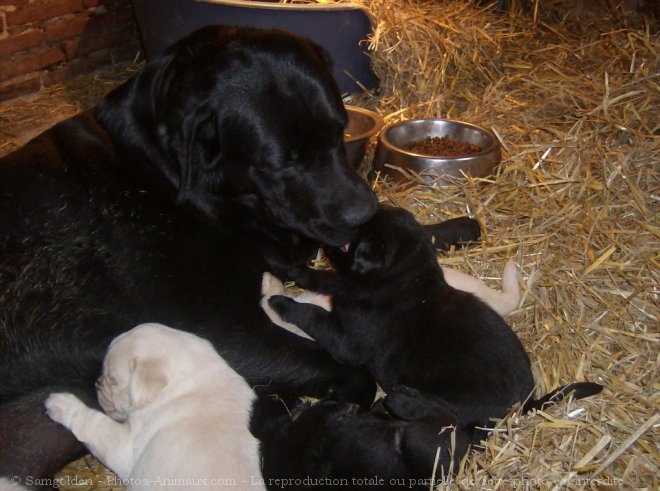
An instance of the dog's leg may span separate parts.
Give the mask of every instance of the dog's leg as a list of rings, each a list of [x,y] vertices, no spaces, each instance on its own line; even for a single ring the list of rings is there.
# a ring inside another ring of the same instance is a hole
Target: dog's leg
[[[306,290],[314,292],[319,294],[333,296],[344,290],[342,282],[335,271],[315,270],[307,268],[304,272],[297,276],[295,280],[297,285]]]
[[[285,294],[283,284],[278,278],[267,272],[263,274],[262,283],[262,298],[259,304],[271,321],[276,325],[285,329],[294,334],[308,339],[312,339],[311,337],[294,324],[285,321],[269,306],[269,299],[275,295],[283,295],[294,300],[299,303],[306,303],[316,305],[327,311],[332,311],[331,300],[329,296],[316,293],[309,291],[303,291],[300,295],[293,297]]]
[[[457,217],[459,218],[450,219],[440,223],[422,226],[437,250],[449,250],[452,245],[457,247],[461,245],[478,240],[481,234],[480,226],[477,220],[466,217]]]
[[[353,340],[346,332],[334,312],[328,312],[323,308],[316,305],[300,303],[286,296],[277,295],[270,298],[269,305],[285,322],[291,323],[297,326],[313,338],[339,362],[355,366],[359,366],[363,364],[358,348]]]
[[[132,441],[128,425],[122,424],[113,420],[102,412],[89,408],[75,396],[69,393],[54,393],[46,400],[45,404],[49,417],[69,429],[90,451],[94,455],[122,478],[125,479],[129,478],[132,467],[133,456]]]
[[[500,296],[502,303],[502,310],[501,315],[507,315],[518,307],[521,298],[520,285],[518,279],[518,275],[517,266],[515,261],[512,257],[504,267],[501,278],[501,289],[502,291]]]
[[[277,394],[285,399],[302,395],[323,398],[328,397],[339,401],[353,402],[367,408],[372,404],[376,391],[376,384],[369,371],[362,367],[354,367],[341,364],[317,343],[304,337],[293,334],[284,329],[276,329],[264,312],[262,324],[270,327],[259,331],[259,335],[239,337],[233,345],[229,346],[220,339],[215,340],[215,345],[219,352],[248,382],[258,395],[266,395]],[[277,278],[266,278],[266,282],[262,277],[262,285],[269,294],[283,293],[283,287]],[[279,314],[271,308],[270,303],[265,310],[278,318]],[[267,364],[274,368],[265,372]],[[253,358],[244,355],[249,350]]]
[[[260,306],[272,322],[276,325],[287,330],[292,333],[311,340],[312,338],[294,324],[284,321],[270,306],[269,301],[272,296],[277,295],[284,295],[284,288],[282,283],[279,279],[267,272],[263,274],[262,283],[262,297],[260,302]]]

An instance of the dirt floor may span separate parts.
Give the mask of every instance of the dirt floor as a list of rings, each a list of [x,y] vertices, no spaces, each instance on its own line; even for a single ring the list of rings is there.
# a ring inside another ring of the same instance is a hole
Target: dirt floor
[[[347,101],[379,111],[388,123],[415,117],[445,117],[479,124],[495,132],[502,146],[503,160],[493,175],[486,178],[463,177],[446,186],[412,177],[405,186],[380,179],[372,182],[382,201],[409,208],[424,224],[469,213],[478,218],[485,232],[480,246],[439,255],[439,261],[483,278],[490,286],[497,286],[501,269],[511,256],[517,260],[523,293],[519,308],[507,319],[531,355],[539,393],[576,380],[592,380],[605,385],[603,394],[583,401],[568,401],[528,416],[512,411],[484,445],[485,449],[466,459],[454,479],[438,484],[438,489],[536,489],[551,490],[658,489],[660,485],[659,271],[660,253],[659,192],[660,132],[660,39],[656,20],[610,8],[570,10],[555,2],[518,2],[510,12],[497,14],[492,9],[464,1],[361,0],[373,15],[375,30],[369,48],[382,87],[377,93],[350,97]],[[0,154],[7,153],[44,128],[93,104],[99,97],[140,68],[128,65],[48,89],[37,96],[0,105]],[[64,470],[62,489],[119,489],[116,479],[89,457]]]

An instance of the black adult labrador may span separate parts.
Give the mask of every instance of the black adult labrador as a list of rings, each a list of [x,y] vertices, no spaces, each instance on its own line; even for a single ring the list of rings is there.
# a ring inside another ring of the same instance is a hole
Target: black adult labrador
[[[376,196],[348,165],[342,140],[347,117],[325,53],[316,44],[283,32],[208,26],[177,43],[89,111],[58,124],[0,161],[0,475],[47,477],[82,450],[72,436],[46,419],[41,402],[53,390],[70,390],[92,403],[94,383],[107,345],[115,335],[141,322],[159,322],[206,336],[233,367],[261,392],[326,395],[367,404],[373,400],[374,382],[364,371],[342,366],[310,342],[273,328],[258,306],[262,272],[270,270],[294,279],[321,243],[339,246],[350,241],[356,229],[376,211]]]
[[[375,215],[364,225],[348,247],[327,247],[325,251],[336,271],[309,271],[298,279],[306,289],[332,296],[332,310],[328,311],[316,305],[300,303],[282,295],[269,298],[270,307],[285,321],[297,326],[330,352],[337,361],[350,365],[368,367],[386,393],[402,385],[421,390],[419,397],[405,397],[417,407],[425,407],[414,400],[428,396],[434,398],[433,413],[455,420],[459,428],[471,433],[475,427],[488,427],[490,418],[502,418],[515,403],[527,401],[534,387],[529,359],[519,339],[502,318],[491,308],[473,295],[453,288],[447,284],[424,230],[407,210],[381,206]],[[572,390],[578,398],[601,392],[601,385],[584,382],[570,385],[538,401],[528,400],[526,409],[538,407],[552,398],[560,398]],[[410,415],[401,414],[407,404],[400,403],[395,415],[410,420],[430,416],[415,409]]]

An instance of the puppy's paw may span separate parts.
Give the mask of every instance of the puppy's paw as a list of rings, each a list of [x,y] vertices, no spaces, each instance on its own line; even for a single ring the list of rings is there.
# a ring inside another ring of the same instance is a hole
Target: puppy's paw
[[[52,393],[45,402],[46,412],[51,419],[70,429],[73,421],[81,411],[81,409],[85,409],[86,407],[77,397],[69,393]]]
[[[287,296],[283,295],[273,295],[267,299],[267,303],[270,308],[274,312],[282,319],[286,318],[291,309],[295,308],[296,302],[291,298]]]
[[[501,288],[502,292],[507,298],[511,306],[511,310],[515,309],[520,300],[521,293],[520,292],[520,285],[518,279],[517,263],[512,257],[506,264],[503,270],[501,278]]]
[[[276,295],[284,295],[284,290],[283,283],[277,278],[268,272],[264,272],[262,279],[262,284],[260,305],[262,309],[273,323],[283,328],[285,323],[280,317],[271,307],[269,302],[272,297]]]
[[[268,272],[264,272],[262,279],[262,286],[261,293],[263,297],[270,297],[274,295],[282,295],[284,292],[284,286],[282,282],[278,278]]]
[[[332,312],[332,297],[328,295],[325,295],[309,291],[305,291],[293,299],[299,303],[305,303],[312,304],[318,306],[322,308],[328,312]]]

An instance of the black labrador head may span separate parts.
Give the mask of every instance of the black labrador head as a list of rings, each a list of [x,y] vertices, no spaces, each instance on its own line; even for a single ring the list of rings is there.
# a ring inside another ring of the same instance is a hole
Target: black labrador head
[[[163,55],[150,61],[141,73],[106,97],[97,107],[97,117],[113,136],[129,148],[131,155],[141,155],[150,173],[158,175],[177,194],[179,202],[191,204],[209,218],[214,218],[229,207],[236,207],[258,221],[329,245],[341,245],[349,241],[355,228],[369,219],[377,208],[375,196],[347,162],[343,140],[347,117],[338,89],[330,71],[328,53],[311,41],[282,31],[218,26],[211,26],[199,30],[171,46]]]
[[[383,279],[389,276],[398,274],[402,270],[411,270],[436,264],[435,259],[436,255],[426,232],[410,212],[403,209],[380,205],[375,215],[359,229],[353,241],[345,247],[328,247],[324,250],[330,261],[340,275],[376,279]]]

